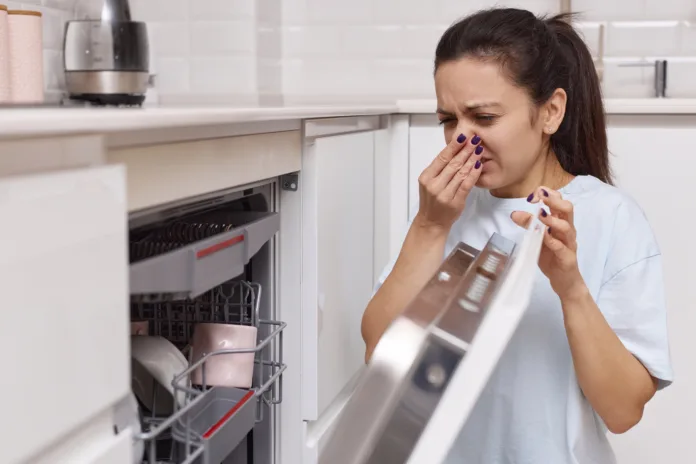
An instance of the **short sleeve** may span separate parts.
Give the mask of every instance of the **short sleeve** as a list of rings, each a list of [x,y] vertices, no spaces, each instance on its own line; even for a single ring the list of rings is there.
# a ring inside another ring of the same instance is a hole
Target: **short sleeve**
[[[383,269],[376,282],[373,289],[373,297],[380,288],[391,273],[395,265],[398,258],[398,252],[397,255],[392,257],[387,265]],[[401,233],[399,248],[399,252],[400,252],[409,230],[412,224],[412,220],[409,220],[405,229]]]
[[[600,288],[597,300],[598,305],[608,323],[628,350],[635,356],[658,381],[658,388],[663,388],[669,385],[673,379],[668,340],[667,325],[667,314],[662,263],[662,257],[651,229],[642,211],[634,204],[628,204],[619,209],[614,235],[618,236],[609,254],[604,282]]]

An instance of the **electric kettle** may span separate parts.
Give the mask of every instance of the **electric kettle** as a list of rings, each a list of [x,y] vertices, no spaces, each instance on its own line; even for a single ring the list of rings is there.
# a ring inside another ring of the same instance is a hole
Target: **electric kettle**
[[[88,10],[88,18],[70,21],[65,25],[64,46],[64,64],[67,90],[70,98],[100,105],[141,105],[145,99],[149,78],[149,44],[146,23],[132,20],[128,0],[105,0],[99,12]]]

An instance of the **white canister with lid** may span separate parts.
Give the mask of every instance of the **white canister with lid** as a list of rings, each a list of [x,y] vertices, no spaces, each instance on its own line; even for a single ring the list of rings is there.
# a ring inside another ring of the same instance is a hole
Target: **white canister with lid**
[[[11,101],[15,103],[34,103],[43,102],[44,98],[43,49],[42,15],[39,11],[21,10],[8,10],[9,49],[9,61],[11,96]]]
[[[9,42],[8,21],[7,6],[0,4],[0,103],[6,103],[10,101],[11,93],[9,67]]]

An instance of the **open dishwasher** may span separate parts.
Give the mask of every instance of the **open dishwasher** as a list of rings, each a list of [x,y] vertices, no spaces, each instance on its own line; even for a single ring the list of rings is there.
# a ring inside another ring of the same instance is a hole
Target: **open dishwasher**
[[[275,184],[268,184],[193,202],[140,213],[130,217],[129,250],[130,265],[132,396],[120,406],[120,425],[136,428],[133,462],[161,463],[240,464],[274,464],[277,421],[276,405],[282,401],[283,335],[285,323],[277,320],[274,294],[275,280],[274,246],[280,222],[274,207]],[[131,416],[137,407],[138,423]]]
[[[383,335],[369,363],[358,379],[352,395],[338,416],[328,438],[320,450],[319,464],[437,464],[445,461],[453,444],[529,304],[545,227],[536,219],[529,226],[518,243],[494,233],[482,251],[460,242],[445,260],[432,278]]]

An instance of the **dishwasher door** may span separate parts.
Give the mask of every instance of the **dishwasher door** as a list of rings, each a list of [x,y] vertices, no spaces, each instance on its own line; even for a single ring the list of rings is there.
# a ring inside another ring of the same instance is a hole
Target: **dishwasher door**
[[[544,229],[535,221],[525,233],[520,245],[497,234],[493,235],[481,252],[461,242],[449,255],[429,282],[383,335],[359,381],[352,396],[337,419],[331,434],[320,452],[319,464],[438,464],[446,458],[453,443],[468,417],[489,377],[516,328],[529,302],[543,237]]]

